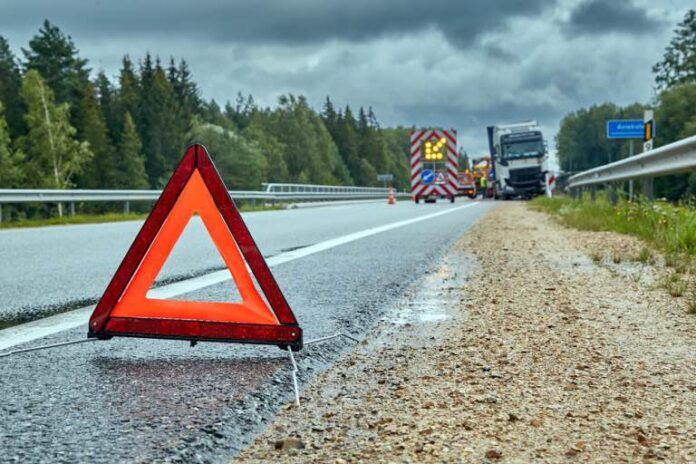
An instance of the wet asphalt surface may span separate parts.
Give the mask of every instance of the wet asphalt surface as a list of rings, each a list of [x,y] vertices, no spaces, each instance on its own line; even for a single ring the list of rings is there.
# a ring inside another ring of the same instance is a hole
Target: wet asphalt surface
[[[201,343],[192,348],[186,342],[122,338],[0,358],[0,462],[226,462],[242,448],[292,395],[289,359],[278,347]],[[358,338],[396,303],[405,290],[433,271],[451,243],[490,206],[485,203],[450,214],[388,231],[274,267],[273,272],[303,328],[306,340],[345,330]],[[58,295],[61,301],[74,301],[100,293],[139,227],[137,223],[51,228],[29,231],[34,244],[53,257],[44,269],[35,258],[23,265],[20,252],[9,252],[7,237],[19,244],[19,231],[0,232],[3,259],[0,269],[0,306],[29,309],[52,303],[46,294]],[[458,206],[462,204],[415,205],[403,202],[393,207],[377,204],[352,205],[249,214],[244,217],[266,256],[360,230]],[[172,275],[194,274],[215,266],[217,259],[211,247],[208,258],[196,253],[211,246],[198,247],[195,228],[164,269]],[[306,383],[352,345],[341,338],[306,348],[298,357],[301,383]],[[225,282],[179,298],[219,300],[230,293]],[[26,345],[37,345],[84,337],[84,329],[74,329]],[[105,251],[93,242],[98,238],[109,245]],[[80,262],[73,254],[82,249],[86,253]],[[23,303],[15,305],[15,294]],[[10,275],[16,282],[6,284]]]

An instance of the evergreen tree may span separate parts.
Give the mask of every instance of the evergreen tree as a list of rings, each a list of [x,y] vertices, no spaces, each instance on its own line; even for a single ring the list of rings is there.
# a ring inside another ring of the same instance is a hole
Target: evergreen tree
[[[197,85],[193,80],[190,70],[186,61],[182,59],[179,63],[177,76],[179,77],[174,85],[174,90],[181,103],[185,116],[189,119],[200,112],[202,103],[200,96],[200,92]]]
[[[2,102],[0,102],[0,188],[14,188],[22,186],[23,170],[22,172],[23,155],[21,151],[17,150],[12,150],[11,140],[8,126],[4,117],[4,108]]]
[[[0,35],[0,103],[2,103],[5,109],[5,116],[9,131],[9,135],[14,139],[25,133],[26,127],[23,117],[24,109],[20,94],[21,84],[21,73],[16,59],[9,46],[9,44],[5,38]]]
[[[116,166],[113,183],[114,188],[131,189],[144,189],[148,187],[148,179],[145,169],[144,158],[141,153],[142,147],[134,121],[130,114],[126,113],[124,118],[123,131],[120,137],[116,160]]]
[[[241,92],[238,92],[234,107],[228,102],[225,107],[225,116],[234,123],[237,128],[242,129],[246,128],[251,122],[254,115],[258,110],[258,109],[252,95],[250,94],[245,98]]]
[[[154,64],[148,52],[140,67],[140,108],[139,131],[145,154],[145,165],[151,187],[162,187],[171,171],[183,152],[183,144],[186,134],[179,134],[176,125],[176,120],[178,113],[172,87],[158,59]]]
[[[116,144],[118,140],[119,129],[120,125],[118,119],[118,111],[116,99],[115,90],[112,84],[103,71],[100,71],[95,82],[98,94],[99,104],[112,144]]]
[[[678,84],[688,83],[692,83],[696,82],[696,10],[692,9],[686,13],[684,20],[680,23],[674,31],[675,35],[666,49],[663,59],[652,67],[658,89],[664,90]]]
[[[54,93],[57,104],[68,103],[70,108],[72,124],[78,129],[78,134],[82,134],[82,128],[77,124],[84,119],[79,113],[79,105],[89,80],[89,70],[86,66],[87,60],[81,58],[70,36],[66,36],[58,27],[45,20],[37,35],[30,40],[28,49],[22,49],[25,59],[25,68],[37,70]]]
[[[358,149],[357,126],[355,119],[349,106],[347,105],[343,113],[337,114],[336,127],[336,134],[335,138],[339,153],[350,174],[351,179],[358,185],[367,185],[363,183],[365,177],[369,175],[363,172],[363,166],[358,155]]]
[[[221,110],[220,107],[214,99],[211,99],[210,101],[203,104],[201,112],[201,119],[208,123],[219,126],[229,130],[236,129],[237,127],[232,120],[226,117]]]
[[[358,121],[358,152],[361,159],[361,180],[360,185],[377,185],[376,175],[385,170],[387,164],[384,154],[384,144],[378,131],[372,128],[367,115],[362,107],[360,107]]]
[[[19,143],[26,155],[29,169],[32,174],[31,178],[35,187],[45,187],[63,189],[71,186],[74,175],[79,174],[93,156],[87,142],[80,142],[75,139],[76,130],[70,125],[68,107],[67,103],[55,105],[53,94],[38,72],[32,69],[27,71],[23,79],[21,93],[27,108],[26,119],[28,134],[20,139]],[[59,214],[62,215],[62,209],[59,203]]]
[[[134,70],[132,62],[127,54],[122,60],[122,66],[118,77],[119,88],[117,93],[116,106],[116,114],[115,121],[116,125],[113,130],[118,134],[122,133],[125,114],[130,114],[139,126],[141,113],[140,108],[140,86],[138,78]]]
[[[321,116],[324,123],[334,139],[336,138],[337,122],[338,115],[332,102],[328,95],[326,98]]]
[[[82,188],[106,189],[115,187],[113,178],[116,174],[116,166],[115,151],[108,133],[108,129],[98,101],[94,84],[89,83],[85,89],[84,95],[81,101],[79,114],[82,119],[78,122],[82,130],[81,140],[87,142],[94,156],[78,178],[77,185]]]

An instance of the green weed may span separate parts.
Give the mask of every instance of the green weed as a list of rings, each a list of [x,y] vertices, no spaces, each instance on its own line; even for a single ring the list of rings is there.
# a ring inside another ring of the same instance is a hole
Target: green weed
[[[616,206],[611,205],[606,194],[599,193],[595,202],[586,197],[578,200],[563,196],[551,198],[539,197],[531,202],[538,209],[555,215],[565,225],[582,230],[603,231],[612,231],[632,235],[644,240],[648,245],[641,255],[645,260],[652,256],[651,247],[665,253],[671,262],[676,262],[678,256],[686,257],[689,262],[696,256],[696,209],[688,205],[675,205],[661,201],[652,202],[646,201],[629,202],[621,199]]]
[[[652,264],[654,263],[654,259],[651,251],[647,247],[643,247],[636,258],[637,261],[644,264]]]
[[[681,297],[686,293],[687,289],[687,282],[684,281],[679,274],[673,273],[668,275],[662,279],[661,286],[667,291],[670,296],[675,297]]]

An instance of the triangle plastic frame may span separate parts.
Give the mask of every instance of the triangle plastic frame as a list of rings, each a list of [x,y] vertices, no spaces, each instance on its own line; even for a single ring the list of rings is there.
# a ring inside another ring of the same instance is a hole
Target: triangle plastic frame
[[[204,147],[198,143],[189,147],[150,213],[96,307],[89,321],[88,338],[108,339],[117,336],[207,341],[277,345],[283,349],[290,347],[295,351],[302,349],[302,330],[232,200],[221,178]],[[183,319],[160,317],[124,317],[112,314],[133,279],[182,192],[196,170],[200,174],[228,230],[253,274],[277,320],[277,324],[260,324],[198,319]]]

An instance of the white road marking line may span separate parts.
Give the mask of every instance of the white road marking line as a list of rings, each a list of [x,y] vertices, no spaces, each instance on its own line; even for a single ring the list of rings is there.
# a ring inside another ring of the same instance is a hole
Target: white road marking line
[[[93,310],[93,306],[81,308],[5,329],[0,331],[0,350],[2,350],[64,331],[86,325]],[[479,201],[461,206],[417,217],[367,229],[331,239],[309,246],[268,258],[266,263],[271,267],[289,262],[377,234],[462,210],[479,204]],[[170,284],[148,291],[148,297],[160,299],[172,298],[187,293],[199,290],[231,279],[228,270],[221,270],[193,278]]]

